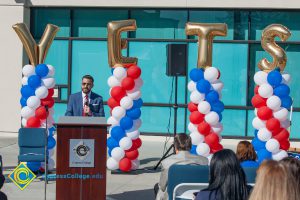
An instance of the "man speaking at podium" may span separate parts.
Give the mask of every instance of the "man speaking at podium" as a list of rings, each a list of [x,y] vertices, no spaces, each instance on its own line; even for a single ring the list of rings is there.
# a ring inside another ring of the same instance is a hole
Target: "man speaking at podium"
[[[77,93],[73,94],[70,95],[65,116],[87,116],[100,117],[104,117],[105,115],[103,105],[103,101],[101,96],[91,91],[94,85],[94,81],[93,77],[89,75],[86,75],[82,77],[82,81],[81,86],[82,91]]]

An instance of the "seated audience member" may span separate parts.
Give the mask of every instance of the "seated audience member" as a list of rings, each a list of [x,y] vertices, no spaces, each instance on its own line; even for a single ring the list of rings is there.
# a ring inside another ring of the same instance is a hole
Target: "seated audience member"
[[[299,193],[299,188],[297,188],[295,179],[292,179],[290,173],[286,167],[281,163],[277,161],[272,160],[268,160],[263,162],[260,166],[257,172],[256,182],[251,194],[249,200],[300,200]]]
[[[0,188],[1,190],[4,184],[5,180],[4,174],[3,176],[2,171],[1,169],[0,176]],[[0,200],[7,200],[7,198],[6,194],[1,191],[0,192]]]
[[[238,160],[239,160],[242,167],[258,167],[259,165],[257,161],[256,163],[257,156],[255,151],[254,148],[250,142],[246,141],[240,141],[237,147],[236,153]]]
[[[293,157],[287,157],[278,162],[284,165],[287,169],[287,170],[291,176],[292,179],[295,179],[298,190],[300,193],[300,161]],[[300,195],[299,192],[298,195]],[[300,197],[299,198],[300,200]]]
[[[232,150],[227,149],[223,149],[223,150],[216,152],[213,156],[210,163],[210,173],[209,186],[205,189],[200,191],[196,196],[196,200],[246,200],[248,197],[250,188],[246,182],[245,174],[235,154]]]
[[[174,142],[175,150],[176,154],[169,157],[162,161],[162,171],[160,177],[160,181],[154,186],[154,190],[156,195],[156,200],[168,200],[167,186],[168,182],[168,171],[171,166],[175,164],[179,164],[183,165],[187,164],[204,165],[208,165],[208,159],[202,156],[192,155],[190,151],[192,145],[190,136],[189,136],[185,134],[179,134],[174,137]]]

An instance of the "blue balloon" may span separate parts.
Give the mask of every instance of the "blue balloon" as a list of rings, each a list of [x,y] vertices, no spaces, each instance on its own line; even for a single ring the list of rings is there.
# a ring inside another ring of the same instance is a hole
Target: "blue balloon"
[[[111,153],[113,149],[110,149],[109,147],[108,152],[109,157],[111,157]]]
[[[257,136],[258,130],[255,130],[254,133],[254,135],[257,139]]]
[[[289,96],[284,96],[286,97],[281,97],[281,107],[283,107],[287,109],[291,109],[290,108],[293,102],[291,97]]]
[[[48,75],[49,71],[49,70],[46,64],[38,64],[35,69],[36,74],[41,77],[44,77]]]
[[[36,172],[38,171],[41,165],[41,163],[39,162],[27,162],[26,166],[27,164],[27,166],[31,171]],[[20,173],[20,176],[22,176],[22,175],[26,176],[25,173]],[[25,179],[28,177],[24,177],[24,179],[23,178],[23,177],[19,177],[23,180],[27,180]]]
[[[131,128],[132,128],[133,124],[133,120],[129,117],[125,117],[127,116],[123,117],[120,121],[120,127],[121,125],[122,129],[127,130]]]
[[[112,128],[111,133],[111,137],[112,137],[117,141],[121,141],[119,140],[125,136],[125,132],[120,126],[116,126]]]
[[[35,94],[35,90],[28,85],[26,85],[22,87],[21,90],[22,97],[26,99],[30,97],[30,96],[34,96]]]
[[[211,111],[216,111],[214,112],[220,113],[224,111],[224,103],[220,101],[216,101],[218,102],[213,102],[215,103],[211,104]]]
[[[192,154],[198,155],[197,154],[196,150],[197,146],[198,145],[192,145],[190,152]]]
[[[219,96],[218,92],[217,92],[213,90],[211,90],[211,91],[207,93],[205,97],[206,101],[207,101],[211,104],[213,104],[213,103],[218,101],[219,100]]]
[[[51,149],[55,147],[56,143],[55,139],[51,136],[48,136],[48,142],[47,149]]]
[[[37,75],[31,75],[28,79],[28,85],[33,88],[35,89],[36,88],[40,86],[41,84],[41,78]]]
[[[141,110],[138,108],[132,108],[134,109],[130,109],[126,111],[126,115],[132,119],[134,120],[138,119],[141,115]]]
[[[258,151],[262,149],[265,149],[265,144],[267,143],[260,140],[256,137],[252,140],[252,144],[256,152],[257,151]]]
[[[217,113],[219,116],[219,122],[223,121],[222,120],[222,114],[221,113]]]
[[[117,142],[113,137],[109,137],[107,140],[107,147],[111,149],[112,149],[119,146],[118,140]]]
[[[288,86],[284,84],[281,84],[274,89],[274,94],[279,97],[284,97],[289,95],[290,91],[290,90],[289,86]]]
[[[204,73],[202,69],[195,68],[191,70],[189,74],[190,75],[190,79],[194,81],[194,82],[198,82],[200,80],[204,78]]]
[[[282,76],[280,72],[276,70],[274,70],[269,73],[268,74],[267,79],[268,83],[274,87],[275,87],[279,86],[282,80]]]
[[[263,162],[264,160],[268,160],[272,158],[272,153],[266,150],[267,149],[262,149],[258,151],[257,152],[258,162],[259,164]]]
[[[20,100],[20,103],[22,107],[23,107],[27,106],[27,99],[26,99],[22,97]]]
[[[141,107],[143,104],[143,100],[140,98],[136,100],[133,100],[133,108],[141,108]]]
[[[114,70],[114,68],[111,68],[111,74],[113,74]]]
[[[211,86],[211,85],[207,80],[203,79],[201,79],[201,80],[197,82],[196,87],[199,92],[207,94],[210,90]]]

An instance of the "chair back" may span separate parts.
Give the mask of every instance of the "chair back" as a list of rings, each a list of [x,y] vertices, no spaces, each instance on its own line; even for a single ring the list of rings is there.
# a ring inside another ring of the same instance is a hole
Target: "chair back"
[[[19,131],[18,139],[19,149],[19,154],[18,158],[19,162],[44,162],[45,160],[45,145],[47,145],[46,140],[46,132],[45,128],[20,128]]]
[[[209,168],[208,166],[194,165],[173,165],[169,168],[168,175],[168,184],[167,189],[168,195],[171,200],[173,199],[173,191],[175,187],[179,184],[184,183],[208,183],[209,179]]]
[[[256,176],[256,172],[258,168],[256,167],[242,167],[245,173],[247,183],[250,184],[256,183],[255,182]]]

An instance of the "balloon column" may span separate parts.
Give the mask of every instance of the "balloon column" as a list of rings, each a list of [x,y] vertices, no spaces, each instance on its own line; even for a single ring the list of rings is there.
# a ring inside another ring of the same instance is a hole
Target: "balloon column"
[[[221,139],[221,132],[223,128],[221,123],[222,117],[222,112],[224,109],[224,105],[221,100],[221,91],[223,87],[223,83],[220,79],[220,72],[216,67],[211,67],[212,63],[212,47],[213,37],[218,35],[224,37],[227,33],[227,28],[226,24],[213,24],[191,23],[186,23],[186,35],[199,35],[198,58],[197,68],[192,69],[189,74],[191,80],[188,84],[188,89],[191,93],[190,98],[191,102],[188,104],[188,108],[191,113],[189,118],[190,120],[188,127],[192,141],[192,153],[210,158],[212,154],[224,148],[220,143]]]
[[[49,155],[48,164],[48,169],[51,170],[54,168],[54,161],[51,157],[53,156],[56,143],[55,139],[53,137],[53,133],[55,129],[53,125],[54,121],[53,119],[54,109],[53,111],[54,101],[53,97],[55,82],[54,75],[55,71],[54,66],[43,64],[48,50],[59,28],[56,26],[49,24],[47,26],[45,32],[38,46],[35,42],[25,24],[17,24],[12,26],[20,38],[24,46],[32,65],[25,65],[22,70],[23,76],[22,81],[21,96],[20,103],[22,107],[21,111],[22,123],[23,127],[31,128],[48,127],[48,150]],[[31,162],[27,162],[27,166],[33,171],[37,171],[40,167],[42,163]]]
[[[262,35],[262,46],[266,51],[270,53],[273,58],[273,62],[271,63],[264,59],[259,63],[259,68],[264,71],[257,71],[254,76],[254,80],[257,85],[255,88],[255,94],[252,100],[252,104],[255,108],[254,112],[256,117],[253,119],[252,124],[255,129],[255,138],[251,141],[257,153],[259,163],[266,159],[271,159],[280,160],[283,158],[288,156],[286,151],[288,150],[290,145],[289,140],[289,131],[287,130],[290,125],[290,122],[288,118],[289,111],[288,110],[292,104],[292,100],[289,95],[290,91],[288,84],[291,78],[289,74],[283,72],[286,64],[286,53],[274,42],[274,38],[278,36],[284,41],[290,36],[290,32],[285,26],[274,24],[265,28]]]
[[[107,169],[114,170],[120,169],[122,171],[126,172],[137,169],[139,166],[139,162],[138,158],[139,154],[138,150],[141,146],[142,142],[139,136],[140,134],[139,129],[141,125],[141,107],[143,103],[140,89],[143,83],[142,79],[140,78],[141,70],[136,64],[137,60],[136,58],[126,58],[121,56],[121,43],[120,32],[126,30],[136,30],[136,24],[135,20],[126,20],[122,21],[116,21],[108,23],[108,41],[109,63],[113,68],[112,73],[108,80],[108,84],[110,87],[110,97],[108,101],[108,105],[111,110],[111,115],[106,122],[111,125],[110,132],[110,136],[107,141],[108,153],[110,158],[107,161]]]

